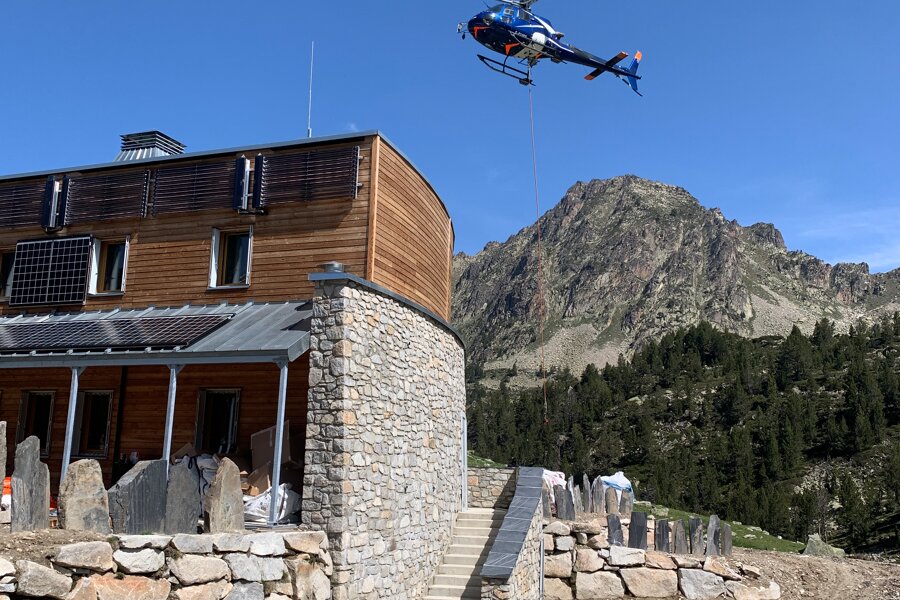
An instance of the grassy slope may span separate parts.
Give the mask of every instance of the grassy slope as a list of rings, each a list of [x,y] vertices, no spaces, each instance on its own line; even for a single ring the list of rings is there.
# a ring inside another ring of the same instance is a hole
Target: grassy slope
[[[805,544],[782,539],[771,535],[757,527],[732,522],[722,521],[731,524],[733,535],[733,546],[738,547],[761,550],[767,550],[791,553],[801,552],[805,548]],[[704,526],[708,526],[709,517],[690,513],[657,505],[653,505],[650,511],[658,518],[666,518],[670,520],[683,519],[686,526],[690,517],[699,517],[704,521]],[[662,515],[668,510],[668,516]]]

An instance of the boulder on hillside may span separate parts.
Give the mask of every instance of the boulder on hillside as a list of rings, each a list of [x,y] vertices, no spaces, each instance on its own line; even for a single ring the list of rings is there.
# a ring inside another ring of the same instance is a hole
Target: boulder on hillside
[[[822,540],[820,534],[810,534],[808,540],[807,545],[803,552],[804,555],[817,556],[828,556],[841,557],[845,556],[845,550],[831,546],[823,541]]]

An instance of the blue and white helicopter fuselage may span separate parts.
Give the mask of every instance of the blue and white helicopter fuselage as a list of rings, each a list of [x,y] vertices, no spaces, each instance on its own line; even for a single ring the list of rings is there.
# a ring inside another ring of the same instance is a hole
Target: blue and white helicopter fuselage
[[[585,77],[590,81],[606,71],[624,79],[637,93],[637,70],[642,54],[637,53],[628,69],[616,66],[629,55],[623,51],[608,61],[560,41],[564,34],[556,30],[549,21],[533,13],[530,9],[531,2],[515,2],[509,1],[476,14],[468,23],[467,30],[480,44],[506,57],[503,62],[479,55],[479,57],[489,68],[515,78],[525,85],[531,85],[530,71],[540,60],[548,59],[556,63],[574,63],[595,69]],[[527,65],[528,72],[508,65],[511,58]]]

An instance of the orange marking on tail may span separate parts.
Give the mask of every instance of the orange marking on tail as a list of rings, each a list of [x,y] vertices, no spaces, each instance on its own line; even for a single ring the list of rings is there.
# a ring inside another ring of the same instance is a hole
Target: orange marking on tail
[[[635,58],[639,63],[642,59],[642,52],[640,51],[638,51],[635,56]]]

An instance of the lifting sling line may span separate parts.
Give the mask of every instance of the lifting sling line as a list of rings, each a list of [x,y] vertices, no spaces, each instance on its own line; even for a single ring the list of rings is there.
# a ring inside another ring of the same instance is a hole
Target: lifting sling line
[[[540,203],[538,174],[535,133],[534,116],[533,85],[527,85],[528,90],[531,134],[531,142],[533,169],[537,236],[538,275],[539,329],[540,357],[540,368],[542,384],[544,420],[544,424],[548,424],[547,387],[547,378],[545,362],[545,341],[544,337],[545,317],[544,283],[543,264],[542,238],[540,216]],[[531,80],[531,67],[527,78]]]

